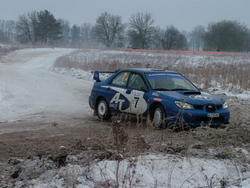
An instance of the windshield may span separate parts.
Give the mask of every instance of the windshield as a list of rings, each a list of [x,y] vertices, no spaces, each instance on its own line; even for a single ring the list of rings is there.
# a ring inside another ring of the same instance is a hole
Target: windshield
[[[158,91],[192,91],[199,92],[199,91],[192,83],[182,76],[177,74],[166,74],[162,73],[164,74],[148,74],[147,77],[152,89]]]

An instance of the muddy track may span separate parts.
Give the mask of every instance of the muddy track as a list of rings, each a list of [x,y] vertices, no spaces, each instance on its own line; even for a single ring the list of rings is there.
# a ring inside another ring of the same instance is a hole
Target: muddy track
[[[16,131],[2,134],[0,138],[0,177],[4,178],[3,182],[14,182],[21,179],[14,176],[18,165],[13,160],[23,160],[32,158],[36,156],[47,159],[56,157],[61,146],[65,146],[68,155],[78,155],[84,152],[91,156],[92,160],[97,158],[102,160],[112,156],[110,152],[115,150],[112,122],[107,121],[103,122],[95,117],[90,116],[83,118],[74,118],[56,122],[28,122],[1,123],[1,126],[22,127],[28,127],[24,130]],[[239,122],[235,115],[232,119],[231,124],[221,128],[198,127],[198,128],[186,131],[175,131],[167,129],[166,130],[156,129],[152,127],[147,127],[146,124],[137,124],[135,119],[130,122],[121,122],[122,126],[125,132],[128,136],[127,151],[125,156],[134,156],[140,153],[159,153],[172,154],[180,156],[191,156],[214,159],[225,159],[236,160],[240,163],[250,163],[250,161],[241,150],[236,152],[234,148],[239,148],[250,151],[250,128],[248,116],[241,116],[246,118]],[[238,114],[248,106],[243,104],[232,108],[232,114]],[[28,129],[33,126],[41,127],[38,129]],[[82,161],[78,161],[79,164],[85,163]]]

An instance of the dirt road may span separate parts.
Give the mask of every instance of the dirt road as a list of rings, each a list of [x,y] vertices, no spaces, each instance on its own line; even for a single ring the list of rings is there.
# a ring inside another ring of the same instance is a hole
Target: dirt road
[[[66,145],[72,140],[71,133],[78,133],[77,126],[81,129],[88,125],[88,120],[91,116],[91,111],[88,105],[88,95],[93,83],[86,81],[77,79],[67,76],[60,75],[52,71],[54,61],[59,57],[72,51],[69,49],[26,49],[14,52],[0,61],[0,166],[1,172],[4,172],[4,167],[10,157],[26,157],[32,154],[57,148],[61,145]],[[69,139],[63,139],[64,135]]]
[[[73,50],[67,49],[32,49],[30,50],[23,50],[17,51],[2,60],[0,64],[0,104],[0,122],[2,123],[29,122],[59,122],[69,118],[83,118],[88,114],[88,99],[89,91],[91,87],[91,83],[70,77],[57,74],[51,71],[53,64],[57,57],[71,52]],[[24,127],[24,130],[31,129],[38,129],[42,127],[33,126],[27,127],[4,126],[2,125],[0,130],[0,134],[8,132],[15,132],[17,128],[20,132]]]

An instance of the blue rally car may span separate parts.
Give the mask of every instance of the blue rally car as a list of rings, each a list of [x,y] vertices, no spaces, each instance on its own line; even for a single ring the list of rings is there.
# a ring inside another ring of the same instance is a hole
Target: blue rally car
[[[94,71],[94,77],[95,81],[89,100],[89,105],[94,110],[94,114],[103,119],[109,119],[113,114],[122,113],[127,113],[149,117],[153,125],[157,127],[163,127],[176,125],[179,126],[189,126],[193,127],[201,125],[207,125],[216,126],[229,123],[230,112],[227,104],[224,99],[217,96],[202,92],[187,79],[182,75],[176,72],[156,69],[121,69],[123,70],[109,71]],[[114,73],[104,81],[100,81],[99,74],[101,73]]]

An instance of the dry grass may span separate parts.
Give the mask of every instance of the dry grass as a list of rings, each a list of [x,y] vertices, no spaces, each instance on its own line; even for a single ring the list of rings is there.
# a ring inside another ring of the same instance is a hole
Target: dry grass
[[[193,156],[213,159],[226,160],[230,160],[233,165],[234,161],[236,170],[240,164],[249,163],[249,158],[245,157],[243,151],[235,152],[234,147],[248,149],[247,143],[249,143],[249,128],[229,127],[225,129],[215,129],[208,127],[200,127],[191,131],[176,132],[169,129],[156,131],[157,129],[154,130],[147,128],[143,130],[138,127],[134,130],[128,129],[129,124],[125,122],[121,121],[119,117],[115,117],[111,123],[110,130],[111,134],[107,137],[108,143],[101,143],[106,150],[112,151],[111,158],[107,157],[101,158],[98,162],[107,159],[112,159],[115,161],[114,178],[110,180],[107,176],[106,166],[98,166],[99,163],[96,163],[104,180],[98,183],[104,187],[131,187],[141,180],[136,179],[137,170],[137,164],[142,163],[150,169],[153,177],[155,172],[153,159],[148,163],[140,158],[141,155],[148,153],[173,154],[177,156],[182,156],[188,158]],[[222,179],[215,178],[215,175],[208,177],[202,170],[195,172],[181,184],[189,183],[195,186],[195,182],[192,182],[192,177],[202,173],[207,183],[207,187],[216,187],[219,181],[221,187],[225,187],[226,184],[228,184],[227,179],[222,178]],[[166,182],[168,182],[168,187],[172,186],[173,172],[177,161],[173,161],[173,163],[169,163],[166,167],[169,171],[166,175]],[[126,158],[127,158],[128,163],[121,162]],[[154,187],[158,187],[158,183],[156,180]],[[99,155],[101,151],[94,151],[97,152],[95,156]],[[135,125],[136,121],[133,122]]]
[[[11,52],[16,50],[19,49],[19,48],[15,46],[11,46],[3,47],[5,46],[0,46],[0,59],[4,56]]]
[[[242,91],[246,90],[250,90],[250,64],[246,64],[240,63],[235,62],[235,64],[208,64],[202,67],[185,67],[178,72],[180,72],[185,75],[196,84],[203,85],[204,83],[204,89],[208,89],[210,87],[217,87],[221,89],[225,89],[242,92]]]
[[[76,51],[69,55],[63,56],[57,59],[55,63],[55,67],[66,68],[74,68],[88,71],[91,70],[111,70],[127,68],[156,68],[176,71],[183,74],[198,86],[205,90],[211,87],[221,89],[226,89],[230,91],[241,92],[248,90],[250,90],[250,67],[249,54],[190,54],[170,53],[136,52],[108,51],[92,50]]]

